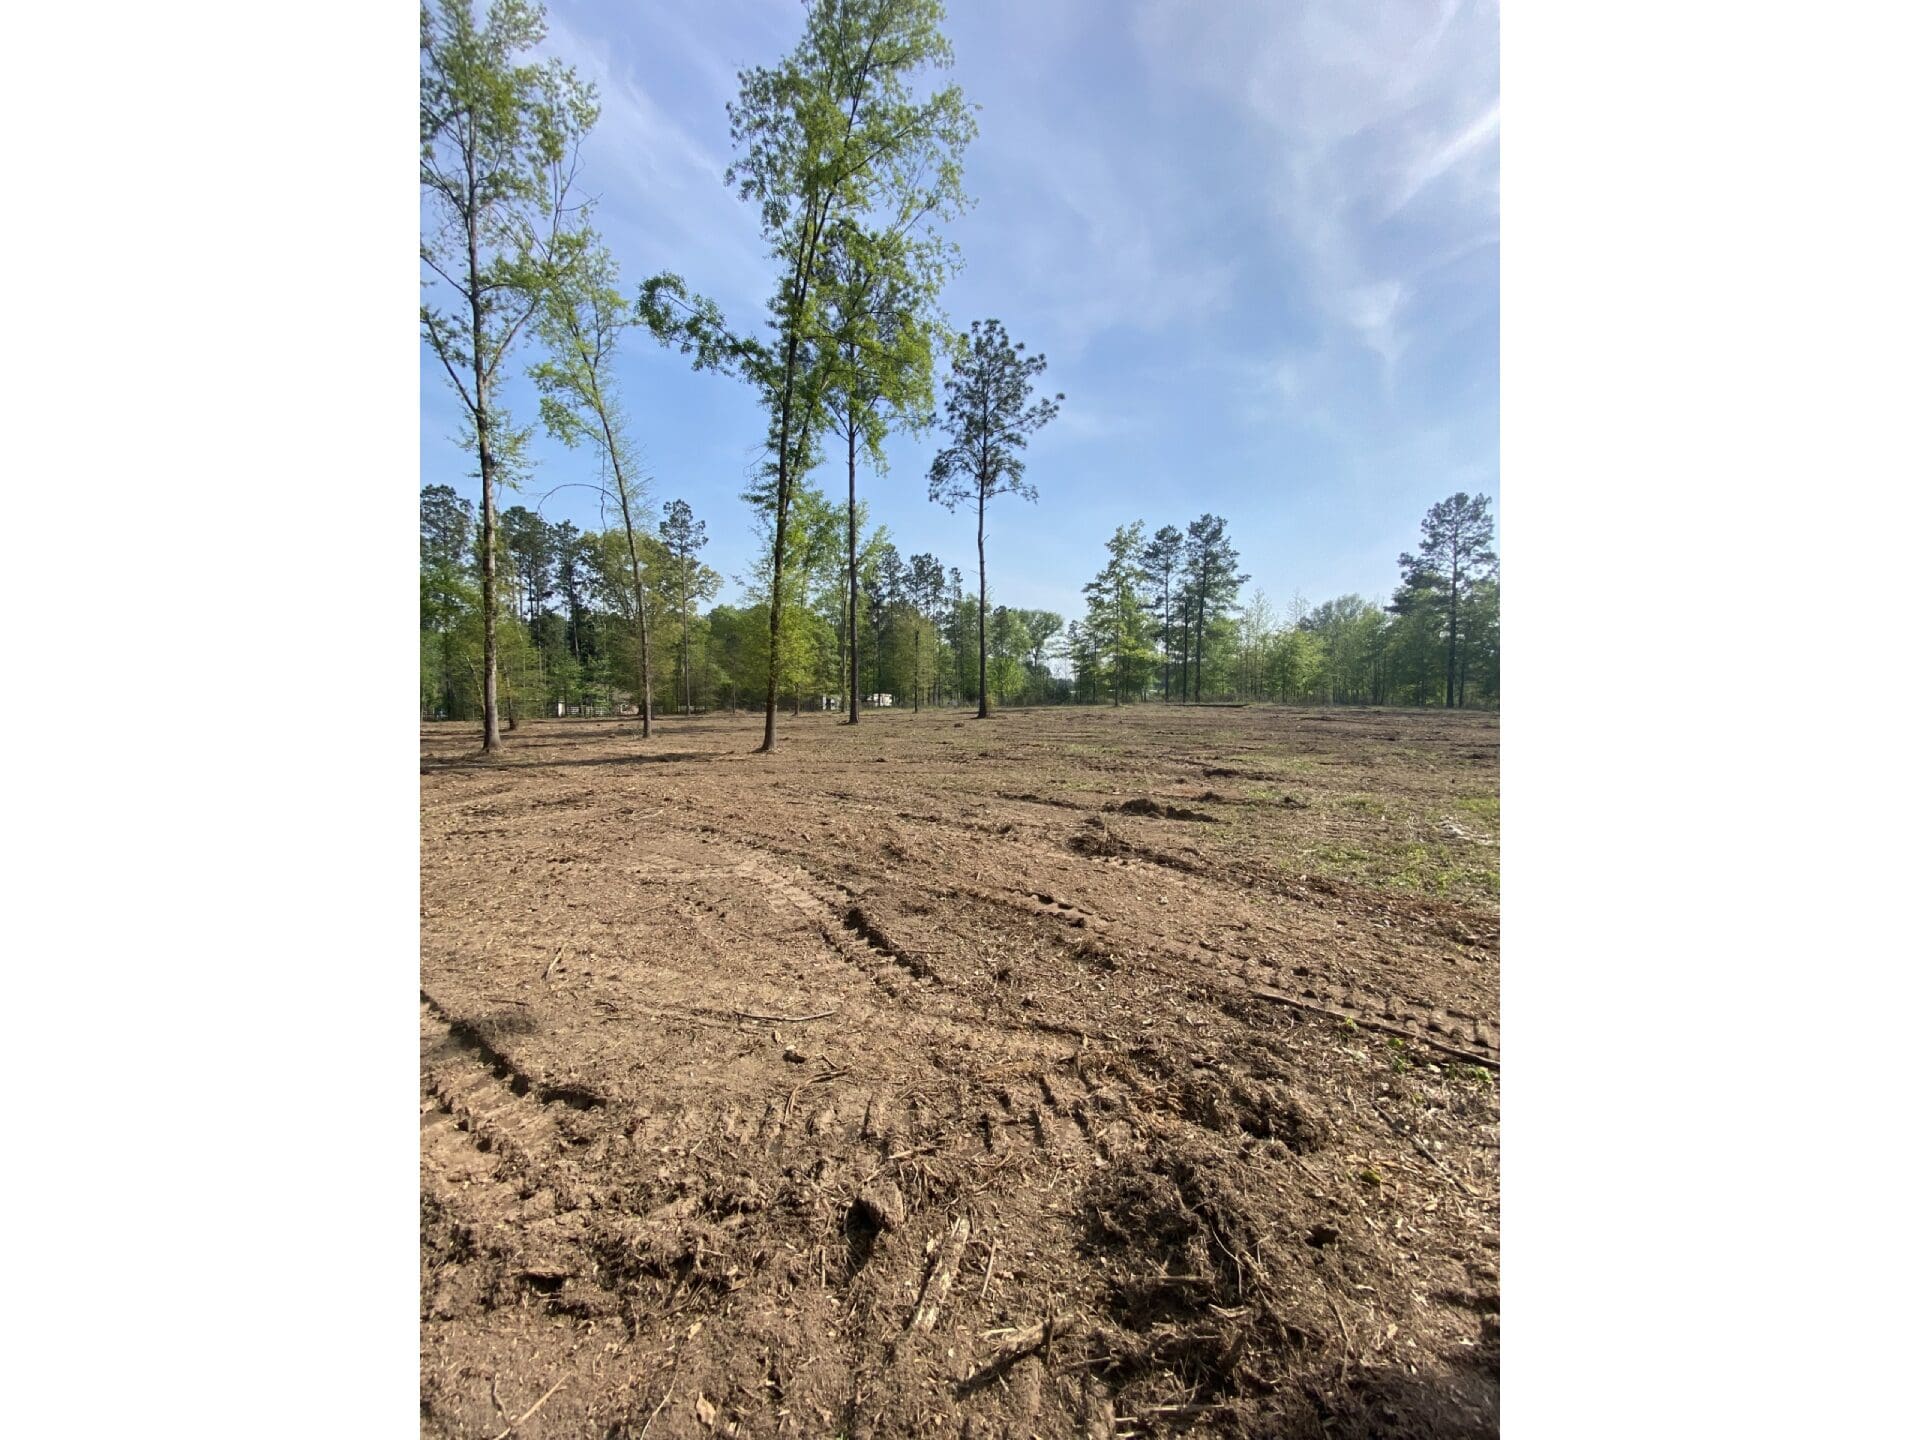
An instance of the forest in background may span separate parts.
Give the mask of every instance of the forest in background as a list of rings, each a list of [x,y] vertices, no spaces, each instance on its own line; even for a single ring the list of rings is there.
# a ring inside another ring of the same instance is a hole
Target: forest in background
[[[1213,516],[1146,535],[1138,522],[1108,540],[1109,562],[1086,586],[1086,615],[1069,620],[1051,611],[990,605],[986,672],[992,704],[1248,701],[1412,706],[1448,704],[1451,667],[1454,705],[1496,707],[1499,697],[1499,588],[1486,497],[1453,496],[1429,512],[1419,548],[1402,557],[1403,579],[1386,608],[1353,593],[1312,605],[1296,594],[1280,608],[1243,573],[1223,521]],[[529,714],[611,714],[635,703],[639,643],[631,570],[620,530],[586,531],[515,505],[500,514],[503,611],[499,620],[502,705],[509,723]],[[766,572],[744,578],[747,604],[712,605],[724,577],[700,561],[707,525],[676,499],[658,525],[637,534],[643,584],[654,610],[654,711],[663,714],[758,705],[767,674]],[[928,553],[901,557],[881,525],[862,544],[858,618],[864,690],[890,694],[896,707],[978,704],[978,603],[961,570]],[[475,507],[446,485],[421,493],[421,715],[467,721],[480,716],[482,654]],[[809,489],[800,507],[779,704],[816,711],[829,695],[844,709],[849,685],[848,594],[840,551],[846,513]]]

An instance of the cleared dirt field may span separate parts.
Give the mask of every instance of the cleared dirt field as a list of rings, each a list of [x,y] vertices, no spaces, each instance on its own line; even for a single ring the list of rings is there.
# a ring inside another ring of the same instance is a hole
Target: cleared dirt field
[[[450,1436],[666,1436],[1493,1435],[1498,1411],[1498,720],[1478,714],[1148,706],[1013,712],[983,723],[953,711],[783,718],[780,753],[756,757],[757,717],[665,718],[646,743],[631,722],[523,723],[503,760],[481,763],[472,726],[424,726],[422,741],[422,1432]]]

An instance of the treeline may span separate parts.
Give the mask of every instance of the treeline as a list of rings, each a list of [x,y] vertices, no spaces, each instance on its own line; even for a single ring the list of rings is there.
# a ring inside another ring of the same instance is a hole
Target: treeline
[[[1499,590],[1489,497],[1460,493],[1433,506],[1424,520],[1419,548],[1401,556],[1402,580],[1387,608],[1352,594],[1312,606],[1296,595],[1283,619],[1259,589],[1243,605],[1240,593],[1251,577],[1238,573],[1239,557],[1222,518],[1206,514],[1183,529],[1164,526],[1146,539],[1143,521],[1120,527],[1107,542],[1109,562],[1084,588],[1087,616],[1067,626],[1064,649],[1073,669],[1075,698],[1085,702],[1241,700],[1387,705],[1496,705],[1499,697]]]
[[[1283,616],[1243,573],[1224,520],[1212,515],[1144,537],[1144,522],[1121,527],[1108,542],[1109,562],[1085,587],[1086,615],[1069,623],[1052,611],[993,606],[987,613],[985,667],[990,702],[1001,705],[1246,700],[1384,705],[1497,705],[1499,696],[1499,587],[1488,497],[1456,495],[1431,509],[1419,550],[1402,556],[1403,580],[1387,608],[1352,594],[1312,606],[1296,595]],[[796,509],[792,603],[779,702],[791,710],[849,707],[853,643],[865,652],[864,683],[899,706],[978,705],[979,607],[961,572],[927,553],[902,558],[881,526],[864,543],[852,625],[837,552],[845,510],[809,490]],[[640,708],[632,578],[623,531],[587,532],[514,506],[500,515],[506,612],[500,619],[501,697],[509,729],[522,714],[611,713]],[[637,535],[643,588],[656,598],[654,711],[700,712],[758,702],[767,664],[764,575],[744,606],[707,606],[723,578],[699,560],[707,525],[676,499],[658,529]],[[474,507],[446,485],[422,490],[422,714],[472,720],[482,713],[482,656]]]
[[[904,707],[978,703],[978,604],[961,571],[926,553],[902,558],[882,526],[872,531],[860,552],[861,582],[852,626],[837,546],[845,532],[845,512],[809,489],[796,504],[779,703],[789,710],[848,707],[853,642],[863,649],[862,685]],[[514,506],[500,514],[502,612],[497,619],[500,701],[506,726],[533,714],[608,713],[641,708],[633,584],[623,529],[589,532]],[[710,605],[723,577],[699,560],[706,528],[684,501],[673,501],[658,529],[636,533],[642,586],[654,608],[652,706],[656,713],[731,709],[760,703],[766,675],[768,620],[764,573],[750,578],[746,605]],[[448,486],[435,485],[421,493],[421,704],[423,716],[463,720],[481,718],[484,671],[475,508]],[[987,614],[987,681],[991,702],[1012,705],[1071,702],[1074,682],[1053,674],[1066,622],[1055,612],[994,605]]]

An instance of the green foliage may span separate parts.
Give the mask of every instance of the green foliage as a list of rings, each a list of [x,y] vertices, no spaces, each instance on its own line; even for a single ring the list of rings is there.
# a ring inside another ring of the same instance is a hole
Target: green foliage
[[[474,532],[473,506],[448,485],[433,485],[423,488],[420,501],[421,525],[421,553],[423,567],[460,567],[470,559]]]
[[[1444,637],[1444,655],[1439,662],[1443,671],[1445,703],[1449,708],[1464,703],[1470,651],[1462,646],[1474,619],[1473,601],[1476,588],[1493,584],[1497,566],[1492,546],[1493,524],[1489,497],[1460,492],[1433,505],[1421,522],[1422,539],[1417,551],[1400,555],[1404,581],[1396,597],[1396,612],[1415,620],[1422,629]]]
[[[634,323],[632,310],[618,289],[618,269],[609,252],[584,225],[554,255],[536,326],[548,356],[530,371],[540,395],[542,419],[549,431],[571,449],[585,445],[596,455],[613,488],[595,487],[618,504],[625,544],[629,613],[635,626],[636,692],[641,696],[642,735],[650,734],[653,710],[653,640],[650,632],[647,569],[642,562],[643,526],[649,520],[648,485],[634,452],[611,370],[620,333]]]
[[[593,91],[560,61],[523,59],[545,39],[544,10],[521,0],[494,0],[481,23],[470,0],[438,0],[421,11],[420,174],[426,213],[420,253],[432,295],[421,307],[423,335],[462,401],[469,425],[468,443],[490,467],[489,451],[512,453],[524,432],[513,432],[491,400],[504,360],[536,310],[547,282],[546,254],[564,233],[566,193],[579,143],[598,115]]]
[[[951,510],[966,502],[982,508],[998,494],[1011,493],[1037,500],[1037,489],[1025,479],[1024,451],[1032,434],[1055,418],[1065,394],[1032,399],[1033,382],[1048,368],[1044,354],[1025,355],[1025,343],[1012,342],[998,319],[972,322],[968,337],[958,345],[945,386],[945,410],[939,422],[950,442],[936,454],[929,475],[929,498]]]
[[[420,255],[425,293],[420,311],[423,336],[462,403],[466,444],[476,455],[481,486],[481,608],[484,744],[491,752],[499,743],[497,688],[500,665],[493,528],[495,487],[512,483],[524,468],[526,432],[513,427],[495,397],[503,363],[541,302],[571,210],[567,202],[579,142],[598,116],[592,90],[556,59],[543,64],[524,59],[545,37],[544,11],[521,0],[494,0],[480,24],[469,0],[437,0],[437,9],[421,9],[420,168],[424,213]]]
[[[1156,619],[1155,639],[1162,649],[1162,697],[1171,699],[1173,654],[1177,631],[1174,620],[1175,581],[1185,562],[1185,537],[1177,527],[1163,525],[1141,549],[1140,565],[1151,595]]]
[[[1321,692],[1325,682],[1327,657],[1325,645],[1319,636],[1296,625],[1281,634],[1270,652],[1266,673],[1270,694],[1284,702],[1297,703]]]
[[[706,521],[694,519],[691,507],[683,500],[676,499],[669,504],[658,535],[671,561],[664,571],[668,623],[677,633],[662,638],[667,650],[679,652],[682,709],[690,712],[694,703],[694,651],[696,640],[696,605],[718,593],[722,576],[697,560],[698,551],[707,545]]]
[[[966,341],[958,346],[945,387],[945,409],[940,423],[950,442],[936,454],[929,473],[929,498],[952,509],[968,500],[976,507],[979,586],[976,611],[978,715],[988,715],[987,677],[985,514],[993,496],[1010,492],[1034,501],[1038,491],[1026,480],[1023,455],[1030,435],[1056,417],[1064,393],[1032,400],[1032,382],[1047,369],[1045,355],[1026,356],[1024,343],[1012,342],[997,318],[972,324]]]
[[[911,410],[925,345],[924,303],[943,272],[944,250],[929,225],[961,207],[960,154],[975,132],[958,87],[948,85],[921,99],[912,88],[921,71],[951,66],[951,50],[939,27],[945,12],[937,0],[815,0],[799,44],[777,65],[746,70],[728,111],[736,153],[725,180],[760,210],[761,231],[781,274],[769,307],[771,338],[766,343],[733,334],[711,302],[691,297],[679,276],[659,275],[642,287],[639,310],[658,338],[693,356],[695,365],[736,371],[758,390],[768,413],[767,460],[747,497],[769,518],[767,727],[763,749],[774,747],[774,697],[789,669],[780,652],[789,513],[799,483],[817,461],[818,428],[836,395],[849,426],[877,425],[883,403]]]
[[[1228,538],[1225,519],[1206,513],[1187,527],[1183,555],[1183,605],[1191,615],[1190,630],[1193,660],[1193,698],[1201,699],[1206,692],[1205,660],[1210,650],[1219,662],[1222,646],[1208,646],[1209,638],[1226,640],[1231,630],[1222,624],[1237,602],[1239,587],[1250,577],[1235,573],[1240,557]]]
[[[1149,578],[1141,566],[1143,521],[1117,528],[1106,544],[1110,561],[1083,589],[1088,614],[1082,635],[1091,652],[1088,677],[1097,691],[1103,685],[1115,705],[1143,690],[1157,655],[1150,643],[1148,615],[1141,602],[1141,589]]]

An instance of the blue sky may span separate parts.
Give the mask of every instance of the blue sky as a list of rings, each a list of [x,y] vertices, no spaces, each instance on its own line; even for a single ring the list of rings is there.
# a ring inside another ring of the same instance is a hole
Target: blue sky
[[[1255,586],[1282,612],[1296,590],[1315,602],[1349,591],[1385,600],[1427,505],[1457,489],[1498,495],[1499,171],[1498,7],[1490,3],[1269,3],[1265,0],[966,0],[948,6],[955,79],[978,108],[979,134],[964,162],[973,209],[949,230],[966,258],[942,302],[955,326],[992,315],[1051,362],[1044,386],[1067,393],[1059,420],[1033,440],[1027,463],[1039,503],[1002,499],[987,517],[991,600],[1075,614],[1113,528],[1136,519],[1181,525],[1207,511],[1225,516]],[[774,281],[752,210],[722,183],[730,152],[725,111],[739,68],[777,60],[802,29],[798,0],[548,0],[549,46],[598,86],[603,114],[584,151],[583,179],[629,289],[655,270],[675,269],[739,323],[760,317]],[[709,524],[708,561],[730,579],[722,598],[734,600],[757,543],[742,491],[765,426],[744,384],[703,372],[636,332],[618,370],[657,504],[684,497]],[[893,437],[886,474],[863,470],[860,491],[903,555],[928,549],[973,576],[973,520],[927,501],[925,476],[937,440]],[[477,494],[444,375],[422,347],[421,479]],[[540,439],[530,486],[501,502],[534,505],[551,486],[595,478],[591,459]],[[599,529],[599,501],[580,489],[551,495],[541,513]],[[521,424],[536,419],[530,387],[516,377],[506,399]],[[831,464],[813,478],[843,487]]]

